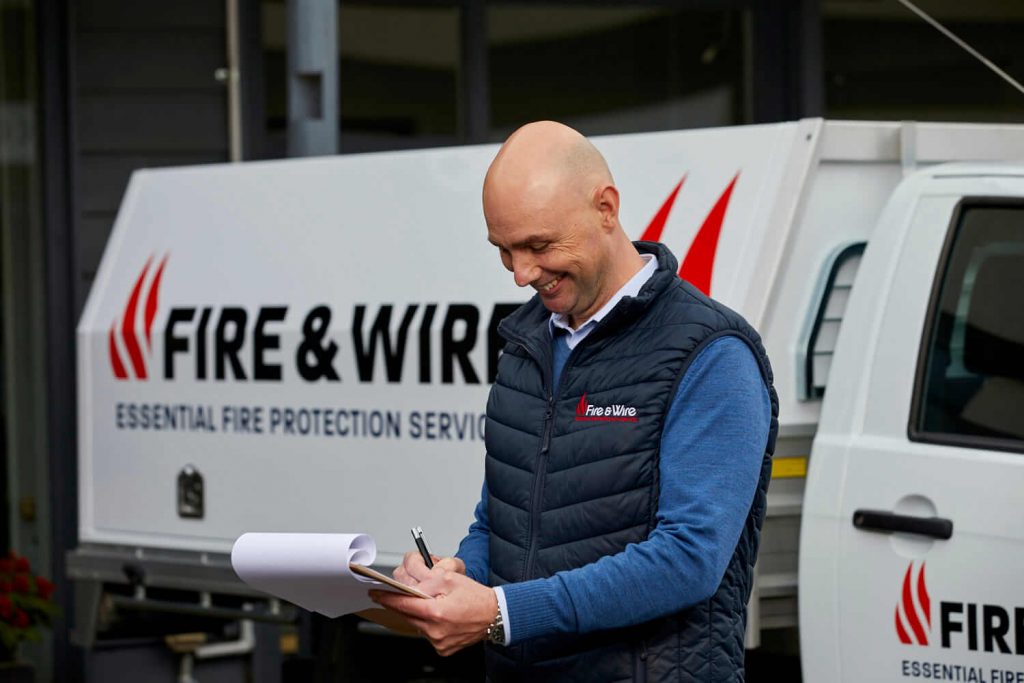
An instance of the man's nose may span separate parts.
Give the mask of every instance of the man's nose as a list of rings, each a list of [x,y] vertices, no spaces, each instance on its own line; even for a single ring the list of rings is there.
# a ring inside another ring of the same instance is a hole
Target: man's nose
[[[513,256],[513,268],[514,278],[517,286],[524,287],[534,282],[539,276],[539,269],[534,261],[525,255]]]

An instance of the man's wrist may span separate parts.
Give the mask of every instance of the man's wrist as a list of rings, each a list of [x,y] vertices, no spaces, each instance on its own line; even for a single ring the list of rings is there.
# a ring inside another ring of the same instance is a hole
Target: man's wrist
[[[508,645],[511,639],[510,626],[508,619],[508,611],[505,599],[504,592],[501,587],[496,587],[492,589],[495,595],[497,606],[495,617],[487,630],[486,636],[487,640],[493,644],[504,646]]]

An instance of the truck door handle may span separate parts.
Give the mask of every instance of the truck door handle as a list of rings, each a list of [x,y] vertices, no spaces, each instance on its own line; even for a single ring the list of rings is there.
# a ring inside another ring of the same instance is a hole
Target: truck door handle
[[[898,514],[886,511],[859,509],[853,513],[853,524],[856,528],[868,531],[875,531],[888,533],[895,532],[911,533],[946,540],[952,536],[953,528],[952,520],[936,517],[921,517]]]

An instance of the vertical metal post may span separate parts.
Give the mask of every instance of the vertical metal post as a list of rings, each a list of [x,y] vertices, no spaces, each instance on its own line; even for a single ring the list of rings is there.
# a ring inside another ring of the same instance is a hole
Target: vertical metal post
[[[770,3],[760,2],[752,3],[753,27],[753,118],[755,123],[791,120],[807,116],[815,116],[823,113],[823,75],[821,41],[821,21],[818,0],[779,0]]]
[[[461,142],[473,144],[487,142],[490,134],[490,109],[488,40],[486,6],[482,0],[462,0],[460,7],[460,38],[459,91],[459,124]]]
[[[790,61],[792,47],[788,19],[795,5],[795,0],[784,0],[779,2],[765,3],[755,3],[752,8],[754,29],[752,45],[753,53],[753,118],[755,123],[777,122],[793,119],[793,103],[795,99],[795,80]]]
[[[227,53],[228,122],[229,144],[229,157],[231,162],[238,162],[242,160],[242,123],[241,100],[240,57],[239,26],[239,0],[226,0],[226,31]]]
[[[267,157],[267,131],[263,58],[261,3],[257,0],[238,0],[239,69],[240,113],[241,118],[242,158],[246,160],[262,159]]]
[[[755,123],[755,103],[756,89],[754,47],[755,43],[754,10],[748,7],[741,9],[741,20],[743,40],[742,89],[742,100],[741,123],[746,124]]]
[[[53,680],[75,683],[84,679],[82,653],[70,645],[67,626],[75,620],[71,583],[66,574],[65,553],[77,544],[77,485],[75,337],[73,262],[74,244],[73,130],[72,125],[74,81],[71,71],[72,57],[75,49],[74,14],[76,4],[67,0],[41,0],[36,4],[40,83],[43,230],[46,242],[46,325],[47,406],[51,524],[51,571],[56,586],[55,597],[63,611],[53,619]]]
[[[288,154],[293,157],[337,154],[339,126],[337,0],[287,0],[287,26]]]
[[[825,115],[823,48],[822,44],[823,24],[821,14],[821,3],[817,0],[801,0],[798,33],[800,49],[799,61],[800,71],[799,117],[816,117]]]

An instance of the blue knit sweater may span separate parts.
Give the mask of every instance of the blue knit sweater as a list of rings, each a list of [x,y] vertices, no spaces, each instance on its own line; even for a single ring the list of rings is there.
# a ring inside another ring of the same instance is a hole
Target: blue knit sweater
[[[502,586],[510,643],[559,632],[580,633],[641,623],[663,615],[677,612],[712,595],[718,587],[741,532],[756,489],[771,417],[770,400],[756,360],[745,342],[727,336],[710,343],[692,362],[670,407],[661,440],[660,491],[656,526],[647,540],[591,564],[545,578]],[[486,484],[473,521],[457,552],[471,578],[486,584],[488,575],[489,527]],[[563,335],[554,338],[554,378],[559,377],[569,351]]]

